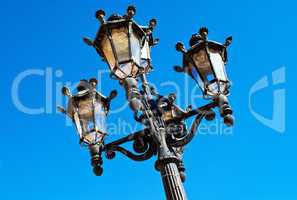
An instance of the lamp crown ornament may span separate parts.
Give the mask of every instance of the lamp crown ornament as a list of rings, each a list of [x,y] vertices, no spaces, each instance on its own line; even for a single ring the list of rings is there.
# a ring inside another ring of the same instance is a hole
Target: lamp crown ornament
[[[96,11],[95,15],[96,19],[98,19],[102,24],[105,23],[105,18],[104,20],[105,15],[105,11],[103,10],[100,10]]]
[[[128,5],[127,12],[127,17],[128,19],[132,19],[133,17],[136,13],[136,7],[132,5],[130,5],[129,7]]]
[[[199,30],[199,34],[205,41],[207,39],[208,33],[208,28],[204,27],[201,27]]]

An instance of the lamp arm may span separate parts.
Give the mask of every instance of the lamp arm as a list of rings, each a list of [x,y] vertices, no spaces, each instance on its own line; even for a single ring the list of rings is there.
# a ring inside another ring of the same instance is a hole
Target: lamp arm
[[[185,113],[174,120],[183,120],[191,117],[195,115],[197,115],[193,123],[192,124],[190,131],[183,137],[181,138],[176,138],[170,140],[172,141],[169,141],[171,147],[182,147],[190,143],[195,136],[197,132],[197,130],[202,120],[208,113],[213,112],[210,110],[218,105],[214,102],[208,104],[198,108],[194,110],[189,111]]]
[[[171,141],[170,142],[170,146],[175,147],[182,147],[186,145],[191,142],[194,137],[195,136],[197,132],[197,128],[198,128],[201,121],[204,118],[205,114],[198,114],[195,119],[191,127],[191,130],[184,137],[179,139],[175,139]]]
[[[108,151],[113,151],[113,152],[117,151],[123,154],[129,158],[135,161],[142,161],[150,159],[155,153],[154,145],[149,145],[149,148],[143,153],[138,155],[133,153],[132,152],[128,150],[123,147],[114,145],[115,146],[110,146],[108,147]]]
[[[196,109],[191,110],[187,112],[180,117],[183,119],[187,119],[198,114],[198,115],[201,114],[205,114],[211,110],[211,109],[216,107],[219,105],[215,102],[210,102],[212,103],[209,103]]]
[[[154,143],[151,140],[144,138],[148,133],[149,131],[149,129],[143,129],[145,130],[138,131],[127,136],[119,139],[110,143],[106,144],[103,149],[107,154],[110,153],[115,153],[116,151],[121,153],[128,157],[129,158],[135,161],[143,161],[149,159],[154,155],[156,151],[156,147]],[[141,153],[140,154],[136,154],[128,150],[121,146],[119,145],[125,144],[123,143],[134,141],[134,142],[138,139],[143,139],[143,140],[148,147]],[[111,159],[114,157],[110,158]]]
[[[112,142],[111,142],[107,144],[106,144],[104,149],[108,149],[111,146],[117,146],[125,143],[128,142],[135,140],[137,137],[141,137],[141,138],[145,136],[145,135],[149,130],[147,129],[143,129],[145,130],[138,131],[134,133],[130,134],[129,135]]]

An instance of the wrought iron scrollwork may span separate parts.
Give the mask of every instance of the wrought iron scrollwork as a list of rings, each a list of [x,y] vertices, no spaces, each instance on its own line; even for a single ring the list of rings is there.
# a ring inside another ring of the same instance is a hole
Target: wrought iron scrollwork
[[[195,119],[191,127],[191,129],[188,134],[187,134],[182,138],[174,138],[174,140],[170,140],[170,145],[173,147],[182,147],[186,145],[191,142],[195,135],[196,135],[197,131],[197,129],[201,121],[204,117],[206,115],[202,114],[198,114]]]
[[[217,105],[215,103],[211,103],[194,110],[189,111],[176,119],[174,120],[183,120],[193,116],[196,115],[194,122],[192,124],[190,131],[184,136],[180,138],[175,137],[171,137],[169,141],[171,147],[181,147],[185,146],[189,143],[190,143],[197,133],[197,130],[203,118],[204,118],[207,120],[213,120],[215,116],[215,113],[211,109]]]
[[[156,146],[154,143],[147,135],[148,130],[146,128],[145,130],[134,133],[127,136],[118,140],[105,145],[104,149],[102,150],[106,152],[106,157],[109,159],[113,159],[115,156],[115,152],[119,152],[131,159],[135,161],[142,161],[150,159],[152,156],[156,154],[156,150],[157,150]],[[119,146],[127,142],[132,142],[133,140],[133,147],[135,152],[136,150],[136,153],[134,153],[121,146]],[[138,150],[135,147],[135,143],[139,142],[140,139],[142,142],[142,149]]]

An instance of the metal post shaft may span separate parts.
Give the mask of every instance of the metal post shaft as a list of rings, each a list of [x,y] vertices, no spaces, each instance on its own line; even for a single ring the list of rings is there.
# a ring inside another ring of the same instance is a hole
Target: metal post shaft
[[[166,195],[167,200],[185,200],[187,199],[185,191],[180,176],[176,163],[172,162],[171,163],[167,163],[162,166],[160,170],[160,171],[162,178],[164,188]]]

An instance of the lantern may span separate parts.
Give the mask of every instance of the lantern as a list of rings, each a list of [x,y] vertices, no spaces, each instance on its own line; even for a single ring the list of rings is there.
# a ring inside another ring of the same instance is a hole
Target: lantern
[[[81,144],[89,145],[102,144],[104,143],[104,137],[106,134],[106,116],[108,112],[109,108],[109,98],[105,97],[96,91],[97,79],[91,79],[90,81],[82,80],[77,87],[78,92],[74,95],[71,95],[69,89],[63,86],[62,93],[69,97],[68,106],[65,112],[72,120],[75,126],[80,139]]]
[[[206,28],[201,28],[199,35],[193,35],[190,41],[191,48],[187,52],[184,47],[180,42],[176,46],[177,50],[183,52],[183,68],[181,69],[177,67],[176,70],[179,71],[184,71],[190,75],[198,84],[203,92],[205,97],[215,97],[219,95],[228,95],[229,93],[230,83],[227,77],[225,70],[225,65],[227,61],[227,54],[226,47],[230,44],[232,39],[231,37],[227,38],[225,45],[212,41],[208,41],[206,37],[207,37],[208,31]]]
[[[120,80],[130,77],[135,78],[139,75],[148,72],[151,67],[150,62],[151,59],[150,54],[150,47],[156,44],[152,36],[152,30],[156,24],[156,20],[152,19],[148,27],[140,27],[132,18],[136,11],[135,7],[129,6],[127,10],[127,14],[123,16],[116,14],[112,15],[105,21],[104,17],[105,15],[104,11],[100,10],[96,12],[96,17],[101,23],[101,25],[95,39],[93,41],[85,37],[84,40],[89,46],[94,46],[97,52],[107,63],[113,76]]]
[[[97,52],[104,57],[104,59],[108,64],[110,69],[115,76],[119,79],[124,79],[128,77],[136,77],[139,73],[139,69],[141,66],[141,54],[144,49],[146,34],[131,18],[127,17],[123,17],[119,15],[113,15],[106,21],[108,22],[103,23],[98,32],[94,43],[97,48]]]

